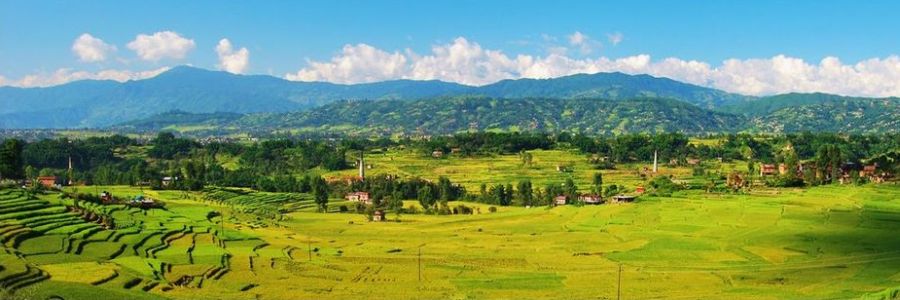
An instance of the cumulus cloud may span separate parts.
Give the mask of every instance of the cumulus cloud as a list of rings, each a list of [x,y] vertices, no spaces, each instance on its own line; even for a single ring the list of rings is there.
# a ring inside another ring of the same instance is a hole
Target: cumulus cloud
[[[596,58],[574,58],[559,52],[552,52],[545,56],[509,55],[499,50],[486,49],[476,43],[460,37],[449,43],[432,46],[430,53],[422,55],[409,50],[390,52],[364,44],[347,45],[329,61],[309,61],[307,67],[285,76],[288,80],[303,81],[325,81],[343,83],[357,83],[396,79],[440,80],[473,85],[483,85],[505,79],[528,78],[550,78],[580,73],[619,72],[631,74],[648,74],[749,95],[766,95],[791,92],[821,92],[862,96],[900,96],[900,57],[895,55],[884,58],[873,58],[848,65],[835,57],[827,57],[816,63],[807,62],[802,59],[779,55],[770,58],[730,59],[716,65],[700,61],[675,58],[652,59],[649,55],[643,54],[613,59],[601,56]]]
[[[616,33],[607,34],[607,38],[610,43],[614,46],[618,45],[624,38],[623,34],[619,32],[614,32]]]
[[[195,42],[191,39],[184,38],[176,32],[168,31],[157,32],[152,35],[142,34],[137,35],[135,39],[126,45],[127,47],[135,52],[139,58],[149,61],[157,61],[164,58],[181,59],[185,57],[187,53],[195,48]]]
[[[594,47],[598,47],[603,46],[598,42],[593,40],[588,36],[578,31],[577,31],[567,36],[570,46],[577,47],[582,55],[588,54],[592,52]]]
[[[239,74],[245,71],[249,62],[249,51],[243,47],[236,51],[233,48],[231,43],[228,39],[224,38],[219,41],[219,42],[215,50],[218,56],[219,62],[218,68],[231,73]]]
[[[163,72],[167,71],[170,67],[164,67],[153,70],[139,71],[120,70],[110,69],[95,72],[81,71],[77,71],[67,68],[62,68],[50,73],[40,73],[27,75],[17,80],[10,80],[0,77],[0,86],[6,85],[20,87],[44,87],[57,85],[67,83],[72,81],[89,79],[96,80],[112,80],[122,82],[130,80],[135,80],[153,77]]]
[[[87,33],[84,33],[77,38],[73,43],[71,49],[81,62],[97,62],[106,60],[109,54],[116,51],[116,47],[106,43],[102,40]]]
[[[365,44],[345,45],[340,54],[334,57],[329,62],[321,62],[309,61],[309,68],[304,68],[293,74],[289,74],[285,76],[288,80],[301,81],[328,81],[342,83],[351,83],[379,81],[389,79],[405,78],[409,76],[411,66],[407,64],[408,60],[407,55],[396,52],[390,53]],[[414,56],[409,50],[408,55]]]

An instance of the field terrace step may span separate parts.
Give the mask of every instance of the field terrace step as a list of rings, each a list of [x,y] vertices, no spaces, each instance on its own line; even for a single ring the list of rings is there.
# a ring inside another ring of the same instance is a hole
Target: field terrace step
[[[0,278],[0,286],[4,289],[14,291],[23,287],[48,279],[49,277],[46,273],[39,269],[26,264],[24,270]]]
[[[0,214],[12,213],[13,212],[25,211],[43,208],[47,207],[47,205],[43,203],[28,203],[19,205],[11,207],[1,208],[0,209]]]
[[[23,199],[19,200],[13,201],[0,202],[0,209],[10,209],[23,206],[24,205],[40,205],[47,206],[51,205],[48,202],[40,200]]]
[[[3,214],[0,214],[0,220],[9,219],[14,219],[18,220],[37,216],[58,213],[67,211],[66,207],[58,206],[52,206],[45,208],[36,210],[19,212]]]

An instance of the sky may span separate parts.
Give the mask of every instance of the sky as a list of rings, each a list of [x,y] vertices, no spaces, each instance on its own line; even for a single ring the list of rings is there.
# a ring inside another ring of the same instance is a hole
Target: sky
[[[578,73],[619,72],[659,76],[742,94],[763,95],[791,92],[822,92],[861,96],[900,96],[900,1],[437,1],[92,1],[0,0],[0,85],[24,87],[50,86],[83,79],[110,79],[120,81],[148,78],[179,64],[243,74],[266,74],[290,80],[356,83],[398,79],[433,79],[482,86],[503,79],[556,77]]]

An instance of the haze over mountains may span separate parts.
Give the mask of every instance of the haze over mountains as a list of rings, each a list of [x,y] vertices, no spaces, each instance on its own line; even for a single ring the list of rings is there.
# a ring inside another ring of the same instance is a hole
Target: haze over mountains
[[[113,81],[82,81],[46,88],[0,87],[0,128],[67,128],[104,127],[119,124],[118,128],[153,130],[173,125],[202,124],[243,128],[348,128],[358,132],[385,133],[389,131],[442,133],[463,130],[572,130],[593,133],[680,131],[691,133],[748,131],[778,132],[787,131],[897,132],[900,127],[900,105],[897,98],[860,98],[821,94],[789,94],[766,97],[745,96],[657,77],[616,73],[581,74],[549,79],[529,79],[507,80],[479,87],[436,81],[399,80],[350,85],[316,82],[296,82],[265,75],[240,75],[181,66],[149,79],[121,83]]]

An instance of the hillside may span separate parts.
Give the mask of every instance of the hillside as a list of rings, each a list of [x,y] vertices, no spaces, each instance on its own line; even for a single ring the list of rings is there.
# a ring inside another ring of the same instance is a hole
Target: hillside
[[[0,87],[0,128],[44,128],[101,127],[151,116],[164,112],[175,110],[196,113],[229,112],[233,113],[284,112],[309,108],[343,99],[413,99],[436,96],[469,88],[458,84],[435,81],[413,81],[403,80],[354,85],[345,85],[316,82],[294,82],[270,76],[260,75],[238,75],[183,66],[174,68],[155,77],[147,79],[120,83],[112,81],[82,81],[46,88],[24,88]]]
[[[767,113],[753,112],[759,115],[749,119],[747,126],[749,132],[776,133],[806,131],[850,133],[895,133],[900,131],[900,103],[895,99],[849,99],[832,100],[822,103],[787,106]]]
[[[120,130],[145,131],[158,131],[174,126],[182,126],[189,125],[194,126],[201,125],[216,126],[234,121],[242,117],[242,114],[234,113],[190,113],[178,110],[174,111],[166,112],[146,118],[125,122],[112,127]]]
[[[693,104],[705,108],[713,108],[723,105],[748,103],[756,98],[754,97],[728,93],[718,90],[685,83],[666,78],[655,77],[648,75],[630,75],[617,72],[613,73],[580,74],[548,79],[529,79],[505,80],[478,88],[472,93],[487,96],[503,98],[523,98],[532,97],[555,98],[600,98],[617,100],[644,97],[651,97],[670,98]]]
[[[658,77],[617,73],[580,74],[549,79],[529,79],[507,80],[479,87],[436,81],[400,80],[348,85],[319,82],[294,82],[266,75],[238,75],[183,66],[174,68],[153,78],[122,83],[111,81],[79,81],[47,88],[28,88],[0,87],[0,128],[76,128],[117,126],[113,129],[136,130],[156,130],[175,125],[203,125],[207,128],[234,123],[257,129],[335,126],[369,126],[365,131],[446,132],[471,129],[568,130],[599,133],[640,132],[667,130],[698,133],[730,131],[781,132],[807,131],[872,132],[897,132],[899,98],[864,98],[822,94],[786,94],[758,98],[734,94]],[[249,115],[237,122],[238,114]]]
[[[543,98],[505,99],[478,97],[458,97],[413,101],[342,101],[308,111],[282,114],[263,114],[249,115],[239,120],[236,125],[242,128],[296,128],[323,131],[330,130],[380,134],[407,133],[439,134],[470,130],[574,131],[595,134],[677,131],[687,133],[698,133],[736,131],[743,120],[740,116],[709,111],[677,100],[658,98],[640,98],[625,100],[587,99],[547,99]]]

